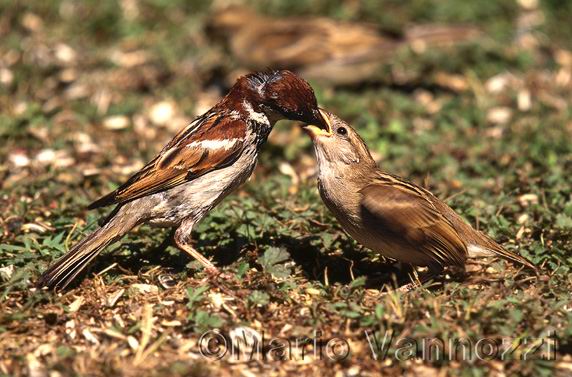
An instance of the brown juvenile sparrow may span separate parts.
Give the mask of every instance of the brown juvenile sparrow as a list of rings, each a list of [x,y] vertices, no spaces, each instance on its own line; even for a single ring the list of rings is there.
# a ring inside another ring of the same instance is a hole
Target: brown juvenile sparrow
[[[259,69],[267,67],[294,70],[304,78],[337,85],[352,84],[370,80],[383,64],[392,60],[399,48],[410,47],[417,51],[438,47],[449,46],[472,40],[482,34],[476,27],[467,25],[419,25],[406,27],[400,37],[383,33],[377,24],[343,22],[323,17],[296,17],[274,18],[259,14],[246,7],[237,5],[216,10],[209,21],[208,29],[214,36],[221,36],[227,40],[232,54],[248,69]]]
[[[472,228],[450,207],[427,190],[396,176],[384,172],[378,168],[363,140],[350,126],[332,114],[322,112],[329,126],[326,130],[310,125],[304,128],[312,139],[318,166],[318,185],[321,198],[347,233],[364,246],[392,259],[416,266],[427,266],[432,273],[437,272],[448,266],[464,267],[467,256],[495,255],[522,264],[536,271],[536,267],[524,257],[511,253],[486,235]]]
[[[240,78],[225,97],[211,109],[196,119],[173,138],[154,159],[117,189],[89,205],[89,209],[115,205],[114,209],[100,228],[83,239],[48,269],[40,278],[38,287],[65,288],[105,247],[119,239],[137,225],[147,223],[157,226],[177,228],[174,237],[175,244],[211,270],[217,269],[191,246],[191,229],[199,221],[226,196],[246,181],[254,170],[260,148],[265,142],[275,122],[281,119],[288,119],[327,125],[318,109],[317,102],[312,89],[308,83],[289,71],[285,70],[250,74]]]

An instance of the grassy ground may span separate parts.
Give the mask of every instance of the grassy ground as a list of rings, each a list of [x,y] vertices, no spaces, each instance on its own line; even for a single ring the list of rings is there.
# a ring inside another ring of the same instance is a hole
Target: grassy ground
[[[344,88],[315,85],[320,104],[356,126],[385,169],[428,186],[473,224],[542,267],[540,278],[500,260],[472,261],[465,276],[446,276],[439,282],[407,294],[381,295],[381,282],[389,269],[382,260],[348,239],[321,203],[316,189],[310,143],[292,124],[279,124],[266,147],[255,175],[243,189],[224,201],[196,230],[197,247],[225,270],[230,278],[210,280],[198,266],[167,243],[168,232],[141,226],[95,262],[86,279],[73,289],[58,295],[30,289],[42,271],[92,228],[106,211],[86,212],[85,205],[114,187],[148,161],[177,130],[213,104],[223,92],[220,79],[239,67],[220,44],[212,43],[203,30],[209,8],[206,2],[152,0],[20,2],[0,0],[0,375],[235,375],[303,373],[355,376],[382,370],[389,375],[547,375],[572,373],[572,274],[572,58],[569,21],[572,10],[567,1],[501,1],[473,2],[441,1],[334,1],[300,2],[259,0],[250,3],[272,15],[300,14],[379,22],[396,31],[408,22],[461,21],[476,24],[489,35],[480,42],[451,51],[400,52],[391,65],[381,68],[377,83]],[[214,329],[234,340],[264,335],[264,348],[250,357],[244,344],[239,354],[203,355],[221,341]],[[441,339],[446,345],[457,340],[473,342],[472,358],[434,353]],[[166,125],[159,115],[171,112]]]

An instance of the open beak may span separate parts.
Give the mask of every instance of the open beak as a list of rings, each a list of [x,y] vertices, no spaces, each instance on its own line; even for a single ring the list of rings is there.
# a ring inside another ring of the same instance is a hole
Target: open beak
[[[330,137],[332,134],[332,129],[328,114],[323,110],[319,108],[319,118],[323,121],[316,125],[307,125],[303,127],[304,131],[305,131],[313,138],[320,136],[325,136]]]

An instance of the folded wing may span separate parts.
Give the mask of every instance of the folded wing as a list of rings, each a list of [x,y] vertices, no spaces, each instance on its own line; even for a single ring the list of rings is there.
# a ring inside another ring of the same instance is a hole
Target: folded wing
[[[361,190],[362,198],[361,204],[362,218],[372,227],[379,230],[386,243],[394,244],[398,247],[410,247],[425,254],[438,265],[463,265],[467,254],[466,246],[450,222],[436,210],[432,203],[423,196],[422,190],[415,187],[384,183],[385,184],[372,184]]]
[[[164,148],[160,154],[116,190],[106,195],[89,205],[89,209],[128,202],[145,196],[164,191],[194,179],[214,170],[220,169],[230,165],[238,159],[244,149],[247,126],[242,120],[222,114],[213,114],[200,118],[178,133]]]

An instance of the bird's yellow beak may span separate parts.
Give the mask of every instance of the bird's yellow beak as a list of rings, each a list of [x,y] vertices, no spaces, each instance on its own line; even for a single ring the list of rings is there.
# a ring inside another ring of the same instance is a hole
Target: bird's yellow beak
[[[332,134],[332,129],[331,124],[328,113],[320,108],[319,110],[320,114],[324,121],[327,126],[327,129],[323,129],[315,125],[307,125],[303,127],[304,131],[305,131],[313,138],[321,136],[325,136],[330,137]]]

